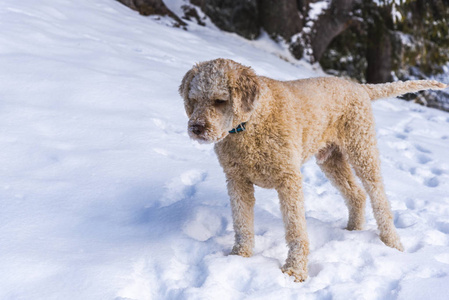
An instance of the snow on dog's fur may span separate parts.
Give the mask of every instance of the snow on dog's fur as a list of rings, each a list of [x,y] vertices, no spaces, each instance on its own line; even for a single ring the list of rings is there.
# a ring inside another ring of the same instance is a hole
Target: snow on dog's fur
[[[186,112],[189,118],[188,131],[191,138],[203,143],[215,143],[215,150],[226,177],[231,203],[235,234],[235,243],[231,254],[251,257],[254,244],[254,184],[264,188],[277,189],[286,232],[285,236],[289,249],[288,257],[282,270],[301,282],[307,278],[307,256],[309,251],[300,166],[314,154],[322,170],[343,195],[349,210],[348,230],[358,230],[363,229],[366,192],[369,196],[380,233],[380,239],[388,246],[402,251],[403,247],[394,227],[392,213],[383,187],[371,101],[380,98],[396,96],[425,89],[441,89],[447,86],[435,81],[413,81],[371,85],[364,85],[333,77],[314,78],[291,81],[279,81],[256,75],[252,69],[228,59],[218,59],[197,64],[184,76],[179,91],[184,100]],[[246,131],[230,134],[230,130],[246,121]],[[364,189],[358,185],[351,166],[363,184]]]

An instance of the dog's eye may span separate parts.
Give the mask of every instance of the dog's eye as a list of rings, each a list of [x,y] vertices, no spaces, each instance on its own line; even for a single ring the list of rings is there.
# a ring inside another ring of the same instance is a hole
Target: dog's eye
[[[214,99],[214,104],[217,105],[221,105],[227,102],[225,101],[227,100],[216,99],[215,101]]]

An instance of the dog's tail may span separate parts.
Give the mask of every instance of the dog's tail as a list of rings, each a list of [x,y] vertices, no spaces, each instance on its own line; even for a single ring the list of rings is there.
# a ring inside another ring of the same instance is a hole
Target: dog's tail
[[[409,81],[401,81],[389,83],[381,84],[364,84],[362,85],[365,89],[369,95],[371,100],[400,96],[402,94],[415,92],[423,90],[432,89],[438,90],[447,88],[449,86],[434,80],[413,80]]]

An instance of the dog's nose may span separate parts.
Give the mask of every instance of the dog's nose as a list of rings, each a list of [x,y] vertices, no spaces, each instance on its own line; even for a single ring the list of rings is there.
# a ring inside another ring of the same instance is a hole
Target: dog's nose
[[[191,126],[191,130],[194,134],[199,135],[205,131],[205,126],[199,124],[195,124]]]

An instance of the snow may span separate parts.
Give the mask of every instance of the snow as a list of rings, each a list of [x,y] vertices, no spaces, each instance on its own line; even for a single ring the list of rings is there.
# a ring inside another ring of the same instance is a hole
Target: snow
[[[402,0],[375,0],[373,1],[376,5],[380,6],[391,5],[398,5],[398,6],[402,5],[404,1]]]
[[[195,62],[221,57],[230,58],[253,67],[258,74],[285,80],[322,75],[304,63],[292,64],[273,55],[277,48],[266,37],[251,43],[235,35],[189,23],[188,31],[165,26],[169,21],[163,18],[145,18],[113,0],[59,0],[23,1],[3,0],[0,4],[0,154],[0,299],[277,299],[281,298],[310,299],[446,299],[449,291],[449,114],[393,99],[379,101],[374,104],[385,185],[395,216],[395,222],[406,250],[403,254],[382,244],[368,204],[366,230],[354,232],[345,231],[347,212],[341,197],[312,161],[303,167],[308,229],[311,245],[309,260],[309,280],[298,284],[279,270],[287,255],[276,192],[269,190],[256,189],[256,253],[251,259],[228,255],[233,244],[233,229],[224,176],[210,145],[199,145],[188,138],[183,104],[177,92],[182,76]]]
[[[315,21],[317,20],[319,16],[325,12],[329,7],[330,3],[328,0],[321,0],[323,1],[319,1],[312,3],[309,4],[310,9],[308,13],[308,20]]]

